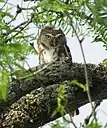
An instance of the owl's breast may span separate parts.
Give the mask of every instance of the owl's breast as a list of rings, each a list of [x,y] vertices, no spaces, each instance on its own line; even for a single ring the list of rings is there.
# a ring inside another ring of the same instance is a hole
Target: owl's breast
[[[43,52],[44,60],[46,63],[53,61],[57,56],[56,51],[55,53],[55,49],[47,49],[49,50],[45,49]]]

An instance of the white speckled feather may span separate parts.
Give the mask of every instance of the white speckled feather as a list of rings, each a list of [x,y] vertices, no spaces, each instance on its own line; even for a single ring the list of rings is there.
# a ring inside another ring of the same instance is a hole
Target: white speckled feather
[[[46,50],[46,49],[43,51],[44,59],[46,62],[50,62],[54,60],[53,59],[57,57],[57,55],[55,51],[55,49],[50,49]]]

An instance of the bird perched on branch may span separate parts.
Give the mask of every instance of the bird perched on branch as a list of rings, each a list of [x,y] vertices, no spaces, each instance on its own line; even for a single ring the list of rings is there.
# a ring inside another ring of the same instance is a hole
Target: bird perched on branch
[[[39,60],[39,64],[48,63],[58,59],[60,60],[65,57],[68,57],[72,59],[69,47],[68,48],[66,38],[63,32],[60,28],[50,27],[46,27],[42,29],[40,33],[39,37],[37,41],[38,46]]]
[[[51,62],[55,60],[62,60],[62,59],[67,57],[71,59],[71,63],[72,62],[72,58],[70,50],[68,46],[67,47],[67,43],[65,35],[61,29],[60,28],[52,27],[46,27],[42,29],[38,38],[37,42],[38,48],[39,60],[39,64],[42,64]],[[79,110],[77,108],[76,110],[70,113],[70,115],[74,116],[74,112],[77,116],[79,114]]]

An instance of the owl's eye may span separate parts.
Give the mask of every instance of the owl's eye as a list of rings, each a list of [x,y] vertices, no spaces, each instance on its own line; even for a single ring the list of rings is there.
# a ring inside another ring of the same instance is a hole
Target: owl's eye
[[[45,35],[46,40],[47,39],[51,39],[51,36],[49,35]]]
[[[61,39],[63,36],[64,35],[59,35],[57,38],[57,39]]]

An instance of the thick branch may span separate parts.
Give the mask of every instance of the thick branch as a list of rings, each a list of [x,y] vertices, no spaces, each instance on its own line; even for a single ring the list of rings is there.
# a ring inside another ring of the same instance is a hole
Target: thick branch
[[[77,63],[71,64],[71,60],[64,60],[66,61],[61,61],[53,63],[49,65],[45,69],[41,70],[42,66],[38,67],[39,71],[38,73],[34,73],[37,75],[28,75],[31,77],[26,77],[22,79],[13,82],[10,87],[9,92],[9,97],[6,103],[1,102],[0,105],[0,109],[3,110],[3,105],[5,109],[7,105],[11,107],[3,113],[3,116],[5,115],[6,116],[1,118],[1,124],[2,124],[7,127],[14,126],[18,127],[22,127],[22,126],[27,128],[33,126],[37,127],[41,125],[43,125],[48,122],[55,119],[60,116],[59,114],[55,117],[51,117],[52,113],[55,109],[57,106],[57,89],[60,83],[64,81],[71,81],[75,79],[79,81],[81,83],[85,84],[84,71],[84,65],[80,64],[75,64]],[[92,100],[94,101],[100,99],[106,99],[107,97],[107,69],[100,65],[100,66],[96,67],[95,65],[89,64],[87,66],[89,76],[89,80],[91,85],[90,90],[91,88],[91,92]],[[66,86],[66,91],[68,102],[66,108],[70,109],[68,110],[72,109],[71,112],[74,109],[79,107],[89,102],[86,94],[80,87],[74,86],[68,85],[70,86]],[[18,101],[15,103],[13,102]]]

